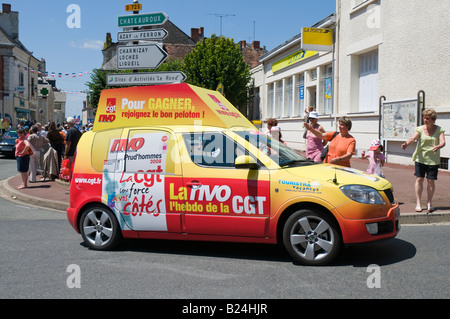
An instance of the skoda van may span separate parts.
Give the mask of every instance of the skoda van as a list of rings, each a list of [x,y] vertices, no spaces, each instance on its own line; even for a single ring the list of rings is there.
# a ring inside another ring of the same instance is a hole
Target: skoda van
[[[93,129],[83,135],[78,145],[70,187],[70,206],[67,210],[68,219],[75,230],[80,233],[86,244],[93,249],[104,250],[112,249],[124,238],[219,241],[275,244],[281,242],[294,261],[308,265],[322,265],[330,262],[344,245],[369,242],[395,237],[399,230],[399,207],[394,200],[392,186],[387,180],[354,169],[312,162],[285,145],[260,132],[233,106],[219,93],[183,83],[168,85],[111,89],[102,92]]]

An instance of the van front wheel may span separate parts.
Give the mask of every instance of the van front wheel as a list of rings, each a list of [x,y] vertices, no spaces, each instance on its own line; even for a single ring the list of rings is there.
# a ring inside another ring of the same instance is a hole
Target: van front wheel
[[[339,252],[341,243],[340,233],[336,222],[327,215],[321,212],[313,211],[308,209],[304,209],[296,212],[291,215],[286,222],[283,229],[283,242],[286,249],[294,261],[298,262],[302,264],[315,266],[327,264],[333,260]]]
[[[80,228],[81,234],[86,244],[91,248],[97,250],[109,250],[115,247],[122,237],[119,225],[115,216],[108,208],[99,205],[90,207],[82,214],[80,222]]]

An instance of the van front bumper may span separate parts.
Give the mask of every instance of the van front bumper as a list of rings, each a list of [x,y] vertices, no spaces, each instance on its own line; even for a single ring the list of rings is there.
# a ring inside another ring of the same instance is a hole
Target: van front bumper
[[[352,244],[376,241],[395,237],[398,233],[400,229],[400,225],[399,221],[400,217],[400,209],[398,204],[394,204],[388,212],[387,216],[383,218],[351,220],[349,219],[344,219],[340,220],[341,227],[344,244]]]

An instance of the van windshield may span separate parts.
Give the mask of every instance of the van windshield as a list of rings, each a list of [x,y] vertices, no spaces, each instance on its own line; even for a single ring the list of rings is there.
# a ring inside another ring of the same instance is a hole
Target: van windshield
[[[311,160],[306,158],[299,154],[294,150],[270,136],[257,131],[235,131],[235,133],[243,138],[254,146],[261,150],[273,160],[281,167],[286,166],[308,165],[315,164],[315,162]]]

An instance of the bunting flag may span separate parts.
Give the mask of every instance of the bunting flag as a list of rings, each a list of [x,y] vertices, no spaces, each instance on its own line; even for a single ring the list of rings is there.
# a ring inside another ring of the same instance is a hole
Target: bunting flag
[[[76,78],[90,75],[92,71],[76,72],[59,72],[51,71],[53,72],[46,71],[42,71],[42,72],[38,69],[36,69],[37,74],[40,76],[56,78],[57,77],[62,79],[65,78]],[[90,92],[87,90],[79,90],[81,91],[68,90],[60,88],[56,88],[56,91],[67,94],[76,95],[87,94]],[[18,62],[17,67],[17,68],[34,74],[35,72],[35,68],[31,68],[26,65],[19,63]]]
[[[77,75],[80,77],[91,74],[91,71],[79,72],[54,72],[45,71],[41,72],[40,70],[36,70],[39,76],[43,75],[47,78],[50,74],[51,77],[56,77],[62,78],[63,76],[68,77],[70,76],[76,79]],[[25,71],[30,71],[30,73],[35,73],[35,69],[33,68],[29,68],[25,65],[17,64],[17,68],[21,68]]]

